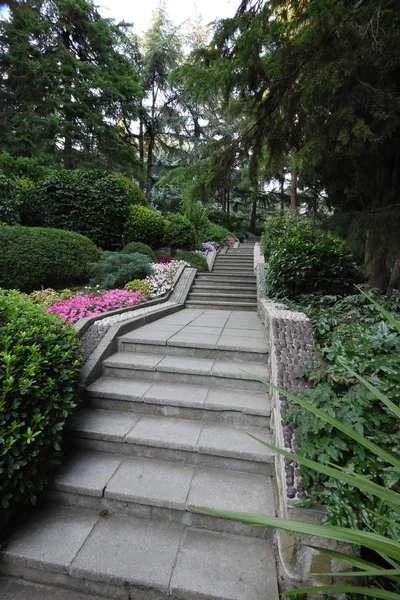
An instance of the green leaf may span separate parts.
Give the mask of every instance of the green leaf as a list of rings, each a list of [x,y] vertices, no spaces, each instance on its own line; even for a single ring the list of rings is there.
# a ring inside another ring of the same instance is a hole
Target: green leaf
[[[360,292],[360,293],[373,303],[376,307],[385,317],[390,324],[391,325],[400,333],[400,321],[394,317],[393,316],[392,314],[385,309],[375,300],[368,294],[362,290],[360,286],[355,286]]]
[[[320,586],[301,588],[290,591],[285,591],[282,595],[292,596],[301,595],[299,594],[316,593],[329,592],[340,593],[357,594],[381,600],[399,600],[399,594],[378,588],[371,588],[354,586],[338,585],[329,585],[325,586]]]

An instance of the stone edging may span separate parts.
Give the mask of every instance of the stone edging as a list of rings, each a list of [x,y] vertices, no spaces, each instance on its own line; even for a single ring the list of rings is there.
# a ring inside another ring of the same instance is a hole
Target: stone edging
[[[102,340],[109,337],[108,332],[125,323],[131,324],[133,329],[144,324],[149,321],[148,316],[155,314],[159,318],[164,315],[162,311],[166,310],[165,314],[169,314],[171,307],[178,306],[181,308],[186,298],[197,270],[186,267],[181,267],[174,278],[174,289],[170,291],[167,295],[155,302],[150,301],[136,306],[109,312],[99,315],[100,319],[94,317],[84,329],[82,327],[78,334],[81,340],[81,353],[85,361],[90,362],[97,351],[99,345],[103,346]]]

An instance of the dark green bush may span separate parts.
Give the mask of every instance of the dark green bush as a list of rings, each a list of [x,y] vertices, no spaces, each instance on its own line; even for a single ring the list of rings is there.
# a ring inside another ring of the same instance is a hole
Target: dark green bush
[[[136,279],[143,279],[152,273],[152,270],[149,258],[142,254],[126,254],[115,252],[106,251],[101,254],[100,261],[89,265],[89,269],[91,277],[90,282],[93,284],[99,285],[103,288],[111,289],[123,286],[130,281]]]
[[[36,502],[36,496],[46,484],[57,459],[60,455],[63,428],[67,419],[75,407],[74,400],[80,380],[80,362],[78,352],[78,341],[72,327],[61,322],[59,318],[47,313],[39,306],[24,298],[16,291],[0,290],[0,466],[0,501],[3,509],[12,509],[22,502]]]
[[[193,227],[189,220],[179,213],[169,214],[165,223],[164,236],[164,244],[170,248],[172,257],[176,252],[176,248],[190,248],[193,242],[194,234]]]
[[[208,271],[208,267],[207,260],[202,255],[195,252],[179,252],[177,256],[177,260],[182,260],[188,263],[192,267],[197,269],[200,271]]]
[[[278,218],[269,220],[268,233],[263,236],[262,245],[267,258],[266,277],[268,293],[272,296],[294,298],[302,294],[343,294],[353,289],[354,284],[361,281],[361,273],[346,248],[344,242],[332,234],[318,228],[314,222],[305,220],[294,220]]]
[[[248,225],[242,217],[238,217],[235,213],[227,212],[220,210],[214,210],[209,211],[208,215],[208,219],[213,223],[224,227],[231,231],[246,231],[246,226]]]
[[[131,242],[122,249],[121,253],[128,254],[133,254],[137,253],[146,255],[153,261],[151,262],[156,262],[157,258],[155,253],[149,245],[139,242]]]
[[[88,237],[99,247],[112,250],[121,248],[123,231],[129,211],[129,206],[135,202],[143,202],[142,194],[137,186],[125,177],[110,175],[101,171],[93,170],[82,170],[70,171],[62,170],[51,174],[34,185],[33,189],[27,189],[22,198],[23,202],[21,209],[21,221],[22,225],[51,227],[78,232]]]
[[[24,178],[28,179],[34,182],[38,181],[51,174],[54,169],[40,165],[34,158],[19,157],[15,157],[6,152],[0,153],[0,170],[6,177],[11,179]]]
[[[16,225],[19,221],[19,201],[16,192],[16,186],[14,182],[9,179],[4,175],[0,173],[0,222],[2,222],[11,225]]]
[[[98,260],[100,253],[91,240],[79,234],[71,232],[49,228],[36,228],[1,225],[0,230],[0,287],[17,289],[28,292],[37,289],[51,287],[56,289],[86,281],[88,276],[87,263]]]
[[[223,246],[225,245],[228,233],[228,229],[219,225],[212,223],[206,219],[201,228],[200,233],[200,242],[213,241],[217,243],[218,245]]]
[[[147,207],[134,205],[129,207],[129,215],[126,223],[124,240],[128,243],[131,242],[141,242],[147,244],[153,248],[159,248],[162,244],[164,232],[164,221],[162,217],[152,209]]]

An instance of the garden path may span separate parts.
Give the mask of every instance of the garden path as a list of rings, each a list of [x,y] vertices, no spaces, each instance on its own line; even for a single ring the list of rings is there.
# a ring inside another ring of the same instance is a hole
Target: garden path
[[[192,513],[189,508],[197,506],[217,509],[275,514],[272,484],[273,455],[245,432],[269,441],[270,407],[267,388],[247,373],[268,378],[268,350],[262,326],[256,313],[243,310],[208,310],[190,307],[119,337],[119,351],[103,361],[103,375],[86,390],[87,403],[77,415],[69,431],[69,443],[73,449],[47,495],[49,503],[34,512],[31,519],[15,533],[1,554],[1,571],[13,579],[5,580],[6,600],[36,597],[57,598],[74,598],[74,593],[86,593],[119,600],[158,600],[170,598],[194,600],[278,600],[277,577],[271,531],[245,526],[238,522]],[[33,587],[33,591],[21,597],[21,589],[27,589],[21,578],[54,587]],[[55,590],[53,596],[46,596],[46,590]]]

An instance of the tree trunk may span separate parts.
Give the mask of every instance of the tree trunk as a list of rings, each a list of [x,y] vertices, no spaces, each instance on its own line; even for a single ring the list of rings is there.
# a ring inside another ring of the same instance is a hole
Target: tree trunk
[[[228,187],[226,194],[227,192],[227,212],[230,213],[230,190]]]
[[[400,254],[396,259],[395,263],[392,269],[388,286],[386,294],[389,299],[395,289],[400,289]]]
[[[365,256],[364,262],[366,266],[368,274],[368,284],[371,288],[375,288],[381,290],[385,290],[387,268],[386,263],[386,251],[382,252],[381,248],[377,248],[375,242],[374,244],[373,236],[369,231],[367,233]]]
[[[293,159],[295,155],[295,150],[293,147],[290,151],[291,160],[290,173],[291,177],[290,192],[290,206],[289,211],[291,216],[294,217],[296,216],[297,192],[297,174],[296,169],[293,163]]]
[[[253,193],[252,198],[252,207],[250,221],[249,229],[253,234],[255,231],[256,225],[256,221],[257,201],[257,195]]]
[[[73,117],[67,105],[72,103],[72,99],[70,95],[66,101],[67,107],[65,108],[64,145],[63,154],[63,158],[64,168],[71,171],[73,167],[72,150],[73,152],[72,130],[73,121]],[[62,35],[64,46],[69,53],[71,44],[70,35],[68,31],[64,31]],[[72,77],[68,84],[71,89],[72,83]]]
[[[153,158],[154,140],[153,127],[151,123],[149,130],[149,138],[147,158],[147,174],[146,191],[146,195],[149,200],[151,195],[152,185]]]
[[[285,198],[284,191],[284,177],[280,179],[280,213],[282,217],[284,214],[284,209],[285,207],[284,202]]]
[[[142,102],[140,107],[139,124],[139,153],[140,161],[144,168],[144,128],[142,110]],[[143,192],[144,190],[144,181],[140,181],[139,183],[139,187]]]

